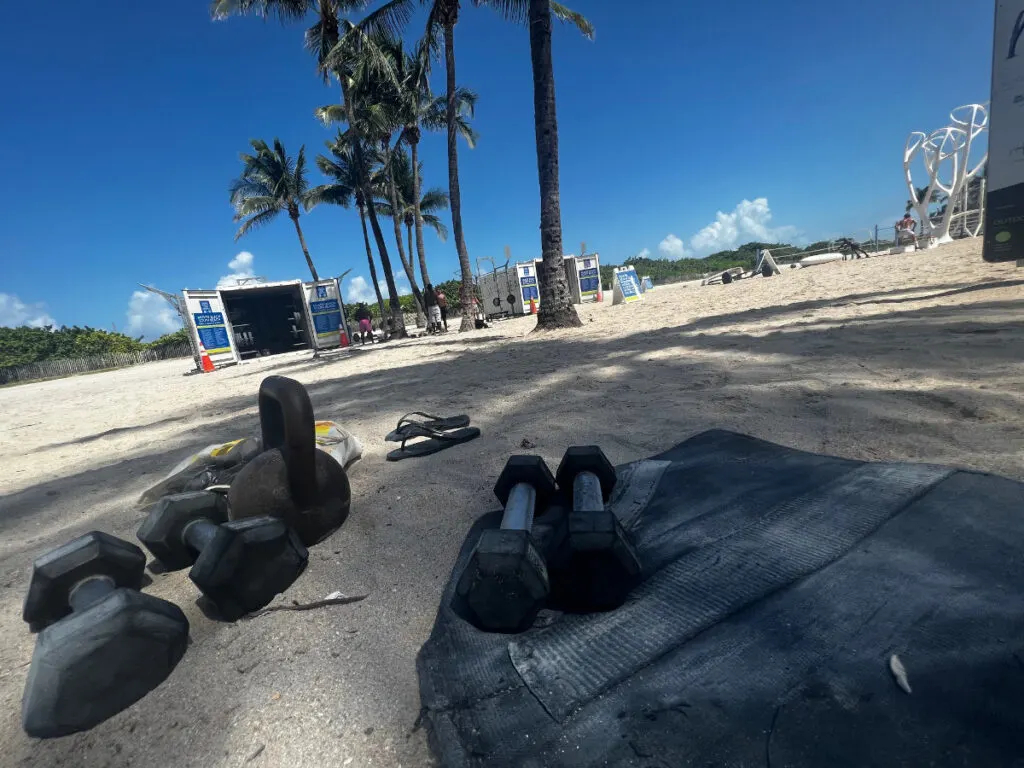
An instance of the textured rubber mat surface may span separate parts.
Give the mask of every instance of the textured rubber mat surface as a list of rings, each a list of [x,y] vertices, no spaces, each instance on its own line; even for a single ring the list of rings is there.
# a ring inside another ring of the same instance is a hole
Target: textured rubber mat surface
[[[610,504],[630,532],[643,564],[644,579],[618,611],[582,616],[543,611],[534,627],[518,635],[484,634],[465,621],[453,587],[482,529],[498,525],[498,513],[487,514],[470,531],[443,598],[433,632],[418,659],[422,704],[433,748],[444,765],[568,765],[703,766],[1024,765],[1024,486],[1001,478],[926,465],[862,463],[798,452],[731,432],[711,431],[696,436],[663,454],[618,468],[619,482]],[[911,694],[898,688],[888,666],[894,652],[906,668]],[[534,534],[544,543],[546,515],[538,519]]]

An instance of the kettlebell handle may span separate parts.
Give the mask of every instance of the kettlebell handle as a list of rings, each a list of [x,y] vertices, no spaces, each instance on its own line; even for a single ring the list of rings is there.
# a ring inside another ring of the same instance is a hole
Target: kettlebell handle
[[[260,385],[258,403],[262,437],[263,450],[280,449],[285,465],[292,498],[299,507],[314,504],[317,495],[315,427],[313,409],[308,393],[303,385],[290,378],[274,375],[265,378]]]

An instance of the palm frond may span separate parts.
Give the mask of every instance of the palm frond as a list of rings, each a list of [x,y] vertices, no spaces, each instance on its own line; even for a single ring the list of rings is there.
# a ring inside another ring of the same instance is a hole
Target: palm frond
[[[436,211],[446,210],[449,205],[449,196],[447,192],[440,188],[433,188],[423,193],[421,198],[420,205],[421,213],[428,213]]]
[[[552,0],[551,4],[551,12],[553,16],[564,23],[571,24],[575,26],[587,39],[593,40],[595,36],[595,29],[592,23],[581,14],[570,9]]]
[[[424,225],[428,226],[435,230],[440,240],[446,241],[448,237],[448,229],[441,219],[437,215],[426,213],[421,213],[421,219]]]
[[[233,181],[229,187],[230,201],[232,206],[236,207],[243,201],[248,198],[267,197],[271,197],[271,189],[263,180],[240,177]]]
[[[212,0],[211,5],[211,15],[214,20],[222,20],[234,15],[254,15],[265,18],[272,15],[277,17],[282,23],[301,19],[317,8],[317,0]]]
[[[234,239],[237,241],[247,233],[264,225],[275,218],[280,211],[279,209],[270,209],[246,219],[236,232]],[[240,220],[237,216],[236,221]]]
[[[354,197],[352,188],[336,183],[319,185],[310,189],[303,198],[304,209],[308,211],[321,204],[331,204],[346,208],[350,208]]]
[[[423,126],[429,130],[443,130],[447,124],[447,95],[434,96],[422,107],[421,122]],[[473,117],[478,96],[474,91],[463,87],[457,87],[455,92],[456,108],[457,114]]]
[[[314,112],[316,119],[326,126],[346,122],[347,120],[347,115],[345,106],[341,104],[335,104],[333,105],[328,105],[316,108]]]
[[[392,59],[378,41],[381,36],[385,36],[383,32],[378,32],[373,35],[350,21],[343,19],[340,23],[340,36],[338,42],[325,56],[322,65],[340,76],[361,76],[364,80],[369,73],[382,78],[395,79]]]
[[[529,0],[473,0],[473,4],[478,7],[482,6],[486,6],[491,8],[508,21],[519,24],[525,24],[529,16]]]
[[[306,162],[304,149],[304,145],[302,145],[297,155],[293,171],[292,177],[294,181],[294,191],[297,197],[302,197],[308,190],[308,182],[306,174]]]
[[[457,114],[455,121],[456,130],[465,140],[470,149],[475,148],[478,139],[478,135],[473,129],[466,118],[462,114]]]
[[[365,31],[372,34],[383,32],[391,36],[397,37],[401,35],[411,18],[415,8],[415,0],[390,0],[363,18],[357,25]]]
[[[328,54],[337,45],[340,36],[337,9],[335,3],[321,2],[319,5],[317,18],[313,25],[306,30],[304,37],[304,48],[315,57],[319,70],[324,81],[328,83],[330,76],[330,71],[325,65]]]
[[[425,62],[428,72],[432,61],[436,60],[441,58],[443,49],[443,38],[444,30],[441,21],[441,17],[445,4],[444,0],[436,0],[430,3],[430,9],[420,44],[425,50]]]
[[[278,198],[271,196],[252,196],[239,201],[236,207],[235,219],[240,220],[246,217],[262,213],[268,211],[279,211],[285,209]]]

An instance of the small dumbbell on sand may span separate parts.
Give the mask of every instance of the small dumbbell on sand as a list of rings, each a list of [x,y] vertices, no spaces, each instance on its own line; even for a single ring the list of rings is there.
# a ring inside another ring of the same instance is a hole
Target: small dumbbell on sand
[[[154,507],[138,531],[137,536],[150,552],[170,571],[192,566],[188,576],[226,619],[233,620],[264,607],[285,590],[303,573],[308,561],[308,550],[282,519],[267,516],[247,518],[228,522],[226,500],[219,493],[195,491],[163,497]]]
[[[31,737],[52,738],[87,730],[137,702],[166,679],[186,652],[190,623],[175,604],[140,592],[147,558],[139,546],[94,530],[36,559],[22,615],[33,631],[39,631],[22,701],[23,728]]]

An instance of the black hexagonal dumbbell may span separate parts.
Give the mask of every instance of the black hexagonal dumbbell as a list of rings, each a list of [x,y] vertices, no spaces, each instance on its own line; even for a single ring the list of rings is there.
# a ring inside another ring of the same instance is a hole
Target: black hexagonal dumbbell
[[[169,602],[140,592],[147,558],[139,546],[94,530],[36,559],[22,616],[38,636],[22,701],[23,728],[31,737],[52,738],[87,730],[129,707],[163,682],[182,658],[188,645],[189,623],[179,607]]]
[[[605,506],[616,483],[616,471],[599,446],[573,446],[567,450],[558,468],[556,477],[561,493],[572,500],[568,520],[568,530],[564,556],[555,576],[559,605],[567,610],[578,612],[606,611],[620,606],[634,585],[640,570],[639,560],[627,534],[613,512]]]
[[[308,561],[308,552],[295,533],[281,519],[265,516],[227,522],[226,500],[219,494],[203,490],[165,496],[158,501],[137,532],[140,541],[170,571],[192,566],[189,577],[226,619],[233,620],[264,607],[278,594],[287,589],[303,573]]]
[[[500,529],[484,530],[457,585],[457,593],[465,598],[475,625],[487,631],[513,632],[528,628],[544,604],[549,592],[549,581],[546,565],[531,536],[534,514],[548,505],[556,491],[555,481],[542,458],[538,456],[511,456],[506,464],[494,488],[494,493],[505,507]]]

